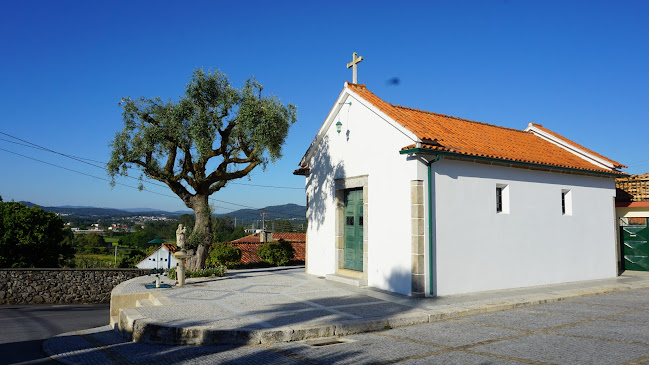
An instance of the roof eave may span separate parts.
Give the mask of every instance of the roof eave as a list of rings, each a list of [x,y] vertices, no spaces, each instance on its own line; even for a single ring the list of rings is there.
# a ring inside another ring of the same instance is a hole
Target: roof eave
[[[568,151],[593,164],[609,169],[626,168],[627,166],[600,155],[595,152],[576,144],[576,143],[544,127],[530,122],[524,131],[533,133],[535,135],[543,139],[559,146]]]
[[[428,155],[449,156],[469,160],[476,160],[488,162],[493,162],[504,163],[524,167],[534,167],[561,172],[577,172],[583,174],[611,177],[618,177],[627,176],[627,173],[613,171],[609,172],[591,170],[567,167],[558,166],[531,162],[510,160],[484,156],[470,155],[454,152],[438,150],[432,150],[425,148],[416,148],[403,149],[398,153],[403,154],[413,154]]]

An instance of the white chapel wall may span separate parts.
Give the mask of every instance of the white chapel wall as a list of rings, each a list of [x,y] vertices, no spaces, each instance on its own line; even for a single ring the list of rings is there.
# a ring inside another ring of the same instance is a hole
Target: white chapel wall
[[[410,181],[417,178],[417,161],[408,161],[406,156],[398,154],[401,148],[414,142],[350,96],[351,106],[344,105],[327,132],[314,159],[310,162],[311,174],[307,179],[309,225],[308,230],[308,273],[320,276],[335,273],[335,208],[334,179],[368,175],[368,207],[367,218],[369,246],[368,255],[368,285],[405,294],[410,294],[411,255],[410,250],[411,224]],[[337,133],[335,123],[340,120],[342,124],[341,133]]]
[[[435,204],[436,220],[436,295],[445,295],[612,277],[616,276],[615,239],[615,213],[613,203],[615,188],[613,179],[544,172],[443,159],[434,164]],[[509,197],[509,214],[496,213],[495,191],[497,184],[507,185]],[[561,209],[561,190],[570,190],[572,205],[572,215],[563,215]]]

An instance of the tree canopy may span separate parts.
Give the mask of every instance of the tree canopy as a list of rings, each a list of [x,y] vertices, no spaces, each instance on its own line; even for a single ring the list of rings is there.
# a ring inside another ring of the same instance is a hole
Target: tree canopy
[[[127,175],[130,168],[137,167],[146,177],[165,183],[197,216],[190,242],[199,242],[198,266],[204,266],[206,249],[212,238],[208,197],[226,186],[228,181],[246,176],[258,165],[263,167],[281,157],[281,149],[290,127],[296,120],[296,107],[290,104],[283,105],[277,97],[262,95],[263,86],[253,78],[248,79],[239,90],[231,85],[226,75],[218,71],[208,72],[197,68],[186,86],[185,93],[178,101],[164,101],[159,98],[123,98],[121,103],[124,126],[111,143],[112,153],[107,169],[113,179],[119,175]]]
[[[37,206],[30,208],[22,204],[14,202],[0,202],[0,267],[28,267],[51,268],[59,267],[74,256],[74,249],[71,245],[69,239],[65,240],[70,233],[64,229],[64,222],[54,213],[45,212]]]

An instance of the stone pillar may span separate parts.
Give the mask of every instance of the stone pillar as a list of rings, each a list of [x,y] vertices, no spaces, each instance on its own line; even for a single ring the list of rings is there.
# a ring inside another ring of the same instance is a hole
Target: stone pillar
[[[177,261],[177,268],[176,272],[177,280],[177,286],[182,287],[185,283],[185,265],[186,261],[189,256],[184,250],[180,250],[173,254]]]
[[[411,239],[411,296],[425,296],[425,254],[424,250],[425,244],[425,223],[424,184],[422,180],[411,180],[411,230],[412,234]]]

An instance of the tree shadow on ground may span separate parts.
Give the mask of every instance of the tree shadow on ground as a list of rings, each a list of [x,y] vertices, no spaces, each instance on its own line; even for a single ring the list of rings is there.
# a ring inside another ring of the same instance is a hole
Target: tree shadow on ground
[[[295,346],[264,345],[248,346],[244,342],[255,335],[254,331],[281,327],[296,330],[338,325],[340,330],[354,332],[353,328],[358,328],[359,333],[366,331],[358,327],[352,327],[361,323],[413,313],[416,306],[404,304],[410,297],[366,288],[356,288],[337,283],[325,283],[323,279],[307,276],[303,287],[287,287],[286,291],[266,296],[261,293],[251,298],[250,308],[244,315],[253,320],[229,330],[236,333],[239,343],[219,345],[208,344],[199,346],[176,346],[133,343],[122,338],[108,327],[92,335],[85,335],[81,340],[73,335],[56,341],[67,341],[73,344],[85,343],[84,356],[94,356],[107,359],[115,363],[185,363],[193,361],[202,361],[232,364],[261,363],[336,363],[359,359],[362,354],[353,346],[337,345],[336,349],[326,346],[327,351],[301,343]],[[287,275],[282,280],[289,283],[297,276],[285,273],[292,268],[274,268],[265,272],[255,271],[256,275]],[[73,361],[78,358],[79,345],[74,350],[59,354],[58,360]],[[408,270],[391,274],[393,282],[400,282],[411,274]],[[289,295],[293,300],[285,303],[273,304],[273,296]],[[249,287],[242,278],[251,275],[250,271],[235,274],[232,280],[242,279],[242,286]],[[388,323],[379,322],[368,329],[376,331],[387,329]],[[214,332],[205,340],[214,341],[223,340],[223,333]],[[196,327],[209,324],[198,320],[191,324]],[[316,289],[323,284],[332,289]],[[320,353],[327,357],[319,359]],[[268,304],[263,303],[265,297]]]

